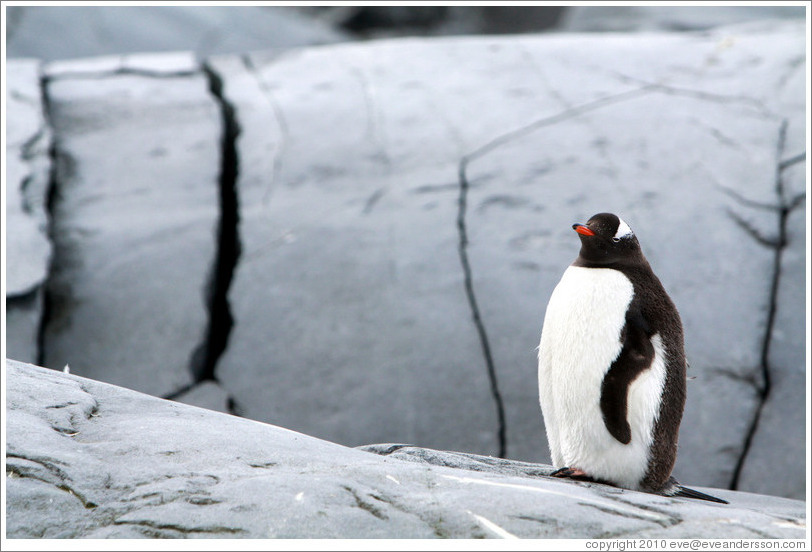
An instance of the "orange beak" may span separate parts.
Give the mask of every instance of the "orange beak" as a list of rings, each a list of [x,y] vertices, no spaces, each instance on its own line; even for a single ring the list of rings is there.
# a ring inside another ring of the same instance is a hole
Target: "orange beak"
[[[578,233],[585,236],[593,236],[596,234],[592,230],[585,225],[577,223],[573,224],[572,228]]]

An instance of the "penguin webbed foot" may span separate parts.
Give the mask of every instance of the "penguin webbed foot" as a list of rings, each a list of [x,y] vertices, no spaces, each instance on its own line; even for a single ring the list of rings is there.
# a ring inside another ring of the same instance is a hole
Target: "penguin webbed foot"
[[[577,481],[596,482],[600,482],[593,478],[578,468],[563,467],[556,470],[550,474],[551,477],[572,479]]]

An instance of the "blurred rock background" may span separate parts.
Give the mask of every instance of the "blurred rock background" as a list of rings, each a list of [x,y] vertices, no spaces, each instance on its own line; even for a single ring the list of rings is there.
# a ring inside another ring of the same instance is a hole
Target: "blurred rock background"
[[[242,53],[254,50],[292,47],[388,37],[563,32],[696,31],[724,25],[764,19],[804,19],[803,7],[770,6],[744,7],[653,7],[627,6],[601,7],[486,6],[480,7],[423,6],[203,7],[66,7],[7,7],[7,56],[12,57],[34,57],[45,61],[113,54],[189,50],[202,57],[215,53]]]
[[[687,483],[804,498],[806,193],[804,9],[783,7],[337,7],[283,8],[7,7],[7,219],[6,356],[142,391],[268,422],[343,444],[396,442],[532,461],[550,461],[536,394],[535,351],[548,295],[579,247],[568,225],[603,210],[620,212],[638,233],[647,255],[680,309],[685,327],[691,379],[676,476]]]

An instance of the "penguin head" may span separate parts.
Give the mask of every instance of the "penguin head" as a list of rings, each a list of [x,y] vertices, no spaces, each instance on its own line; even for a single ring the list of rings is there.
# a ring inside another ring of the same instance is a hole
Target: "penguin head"
[[[571,226],[579,235],[581,242],[580,256],[583,260],[600,265],[635,263],[643,257],[638,240],[628,224],[616,215],[611,213],[599,213],[590,218],[586,224],[575,223]]]

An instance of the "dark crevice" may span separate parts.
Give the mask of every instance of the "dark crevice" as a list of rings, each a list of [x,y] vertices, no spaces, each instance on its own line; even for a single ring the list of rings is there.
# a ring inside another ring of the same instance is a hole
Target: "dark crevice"
[[[771,368],[769,359],[777,308],[783,252],[787,244],[787,220],[791,212],[797,205],[797,196],[788,202],[785,196],[783,176],[786,169],[805,160],[805,153],[783,160],[788,122],[784,119],[779,130],[775,179],[776,194],[781,205],[778,211],[777,239],[771,241],[774,250],[773,271],[769,291],[769,303],[760,361],[759,380],[755,386],[758,397],[758,404],[746,434],[742,450],[736,463],[729,487],[730,490],[738,490],[742,470],[752,446],[753,439],[758,429],[762,413],[771,391]]]
[[[243,529],[220,526],[185,527],[177,524],[165,523],[160,523],[149,520],[139,520],[135,521],[123,520],[114,520],[113,525],[127,525],[138,526],[156,530],[172,531],[184,534],[204,533],[205,534],[239,534],[247,532]],[[166,535],[157,534],[156,536],[162,537]]]
[[[388,515],[384,511],[373,504],[364,500],[355,489],[345,485],[341,486],[354,497],[357,507],[368,512],[377,518],[385,521],[389,519]]]
[[[469,185],[466,173],[469,157],[464,157],[459,166],[460,193],[459,198],[459,207],[457,223],[459,234],[459,253],[463,271],[465,290],[472,313],[473,319],[479,338],[486,365],[492,393],[497,411],[498,429],[497,437],[498,441],[498,454],[499,458],[505,458],[507,453],[506,430],[506,421],[503,401],[499,390],[497,377],[488,337],[480,312],[473,287],[473,277],[467,251],[468,243],[466,220],[467,196]]]
[[[773,249],[781,247],[783,243],[781,236],[775,237],[769,237],[765,236],[756,228],[732,210],[727,209],[727,213],[734,222],[757,242],[762,245],[768,248]],[[780,206],[776,211],[781,212]]]
[[[28,289],[13,295],[7,295],[5,296],[7,310],[11,310],[13,308],[26,309],[26,310],[34,308],[37,302],[39,294],[41,288],[41,284],[37,284],[29,289]]]
[[[737,191],[717,183],[715,183],[716,187],[720,189],[724,193],[739,203],[739,204],[757,209],[772,211],[779,211],[782,206],[774,204],[760,202],[745,197]]]
[[[51,74],[46,77],[48,81],[53,81],[73,79],[78,79],[87,80],[113,78],[119,76],[139,76],[149,78],[183,78],[194,77],[198,75],[197,70],[179,71],[162,71],[123,67],[117,69],[94,71],[75,71]]]
[[[630,84],[635,84],[670,96],[691,98],[728,105],[732,103],[737,103],[755,110],[764,115],[776,116],[759,100],[750,96],[718,94],[710,92],[652,82],[616,71],[609,71],[622,82]]]
[[[89,500],[83,495],[68,485],[64,483],[57,484],[47,479],[21,470],[15,466],[7,466],[7,472],[12,474],[17,477],[30,479],[39,481],[46,484],[51,485],[60,490],[68,493],[81,502],[84,508],[89,509],[97,508],[97,504]]]
[[[185,385],[167,394],[161,396],[162,399],[171,400],[176,400],[180,396],[192,390],[200,382],[194,382]]]
[[[7,462],[7,472],[11,473],[20,478],[27,478],[37,480],[57,488],[72,495],[80,501],[86,509],[96,508],[97,504],[89,500],[80,492],[71,486],[71,481],[67,474],[60,468],[55,465],[55,462],[64,463],[54,459],[39,457],[35,457],[12,453],[6,453],[7,460],[17,459],[32,463],[41,467],[57,481],[54,481],[46,477],[39,475],[32,470],[22,465],[17,465]]]
[[[175,398],[200,383],[207,381],[218,382],[215,371],[217,363],[227,346],[234,321],[228,299],[228,293],[241,250],[241,246],[238,233],[239,213],[237,190],[237,179],[239,172],[239,160],[236,142],[240,132],[234,107],[224,95],[222,78],[209,64],[203,64],[202,70],[207,79],[210,93],[219,107],[222,125],[219,182],[220,220],[218,226],[217,250],[206,293],[209,322],[205,338],[192,356],[190,367],[194,383],[186,388],[179,389],[163,398]]]
[[[41,285],[42,293],[42,305],[36,340],[37,351],[36,364],[45,367],[47,358],[46,351],[46,329],[51,320],[54,309],[54,301],[52,289],[52,280],[57,262],[58,253],[55,238],[54,219],[55,207],[59,194],[59,162],[60,156],[55,128],[52,122],[52,106],[48,92],[48,78],[41,73],[39,79],[42,108],[45,125],[51,128],[50,142],[48,146],[49,174],[44,209],[47,220],[46,225],[46,234],[51,246],[51,251],[46,278]]]
[[[498,136],[470,153],[462,157],[458,166],[459,206],[457,225],[459,233],[459,254],[463,270],[465,290],[472,313],[473,321],[478,334],[497,411],[498,425],[498,457],[505,458],[507,454],[506,419],[503,400],[499,390],[497,374],[486,329],[481,314],[473,287],[473,276],[467,251],[468,239],[466,217],[468,192],[471,186],[467,175],[468,167],[471,162],[482,157],[506,144],[530,134],[539,129],[565,121],[604,107],[638,98],[656,91],[662,91],[662,87],[654,85],[647,85],[642,87],[599,99],[567,109],[557,114],[539,119],[517,129]]]
[[[779,170],[782,171],[792,166],[800,163],[806,160],[806,152],[802,152],[780,162],[779,166]]]
[[[37,131],[22,144],[20,148],[21,152],[21,158],[24,160],[29,161],[35,157],[36,153],[35,149],[40,141],[46,133],[48,128],[47,124],[43,124]],[[43,94],[42,87],[41,89],[41,97]]]

